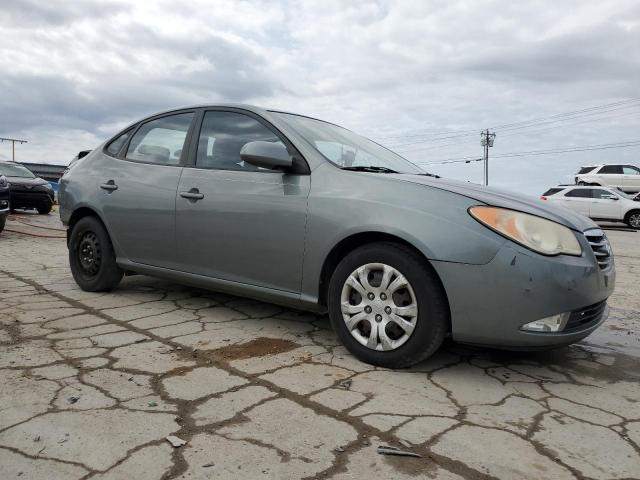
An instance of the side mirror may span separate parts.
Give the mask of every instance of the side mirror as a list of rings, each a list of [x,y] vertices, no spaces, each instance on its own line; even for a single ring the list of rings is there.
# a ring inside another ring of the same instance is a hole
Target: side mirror
[[[254,141],[248,143],[243,146],[240,152],[240,156],[242,160],[255,166],[275,170],[286,170],[292,167],[293,161],[291,156],[284,145],[280,142]]]

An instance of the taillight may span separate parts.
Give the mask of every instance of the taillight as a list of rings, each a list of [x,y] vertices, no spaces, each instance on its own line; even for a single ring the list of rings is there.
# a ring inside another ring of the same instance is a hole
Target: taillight
[[[547,197],[543,196],[541,196],[540,199],[543,200],[547,200]]]

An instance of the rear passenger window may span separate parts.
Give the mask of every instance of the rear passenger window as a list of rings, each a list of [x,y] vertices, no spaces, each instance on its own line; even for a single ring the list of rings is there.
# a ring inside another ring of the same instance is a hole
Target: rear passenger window
[[[598,173],[601,174],[621,174],[623,173],[622,168],[622,166],[618,165],[605,165],[600,169]]]
[[[109,143],[106,149],[107,152],[115,157],[119,153],[121,149],[128,139],[134,129],[130,129],[117,137]]]
[[[589,189],[575,189],[568,191],[565,195],[565,197],[584,198],[591,198],[591,190]]]
[[[186,137],[194,114],[190,112],[162,117],[148,122],[140,127],[131,140],[126,155],[126,159],[143,162],[166,165],[179,165]]]

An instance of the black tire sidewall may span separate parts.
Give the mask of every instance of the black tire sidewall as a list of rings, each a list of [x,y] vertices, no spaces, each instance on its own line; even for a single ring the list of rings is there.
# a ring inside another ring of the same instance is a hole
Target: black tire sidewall
[[[83,290],[90,291],[102,291],[114,289],[122,278],[123,272],[116,264],[115,255],[110,238],[105,228],[99,220],[94,217],[84,217],[75,224],[71,233],[68,246],[69,252],[69,261],[73,277],[76,282]],[[91,277],[83,273],[77,253],[80,240],[87,232],[93,232],[96,236],[100,245],[101,253],[101,262],[99,270],[96,275]]]
[[[638,227],[634,227],[631,223],[631,217],[632,215],[636,215],[640,213],[640,211],[637,210],[633,210],[627,214],[627,217],[626,222],[629,227],[633,229],[639,230],[639,228]]]
[[[327,295],[329,314],[332,325],[345,347],[357,357],[368,363],[389,368],[400,368],[407,367],[422,360],[432,354],[441,344],[449,328],[449,312],[444,291],[436,275],[420,256],[407,247],[391,243],[376,243],[361,247],[347,255],[337,266],[331,278]],[[341,309],[341,293],[343,285],[350,274],[359,267],[368,263],[383,263],[394,267],[406,277],[415,293],[418,306],[418,317],[415,329],[407,342],[396,350],[384,352],[372,350],[360,344],[347,329],[343,319]]]

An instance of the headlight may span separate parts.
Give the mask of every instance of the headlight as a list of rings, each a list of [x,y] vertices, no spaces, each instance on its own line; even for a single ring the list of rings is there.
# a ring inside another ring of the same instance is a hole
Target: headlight
[[[481,223],[509,239],[543,255],[553,255],[564,254],[578,256],[582,254],[582,249],[573,231],[566,227],[555,222],[529,214],[497,207],[483,206],[476,206],[469,209],[470,214]]]

